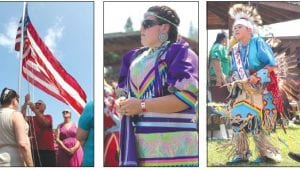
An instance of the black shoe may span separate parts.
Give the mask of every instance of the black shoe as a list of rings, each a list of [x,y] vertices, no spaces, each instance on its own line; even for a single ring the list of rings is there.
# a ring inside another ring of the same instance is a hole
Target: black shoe
[[[294,124],[299,125],[300,125],[300,116],[298,115],[295,117]]]
[[[300,154],[298,153],[289,152],[288,155],[290,158],[298,162],[300,162]]]
[[[300,120],[294,120],[294,122],[293,123],[297,125],[300,125]]]

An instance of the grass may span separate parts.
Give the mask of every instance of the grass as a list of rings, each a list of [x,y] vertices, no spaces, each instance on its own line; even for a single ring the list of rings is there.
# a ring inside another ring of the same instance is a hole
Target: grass
[[[297,162],[288,157],[288,152],[293,152],[300,153],[300,125],[295,125],[287,128],[287,133],[285,134],[281,128],[277,129],[276,133],[271,135],[271,139],[272,143],[280,149],[280,152],[282,157],[282,161],[279,163],[264,163],[257,165],[250,164],[249,162],[236,164],[237,165],[231,165],[229,166],[248,167],[256,166],[269,167],[289,167],[296,166],[300,167],[300,162]],[[221,145],[229,141],[227,140],[208,140],[208,144],[207,145],[208,149],[207,156],[207,165],[210,167],[225,167],[230,165],[226,165],[226,162],[230,160],[230,159],[227,154],[226,156],[226,151],[221,150],[221,151],[216,149],[221,146]],[[252,155],[249,161],[252,161],[256,159],[255,145],[253,141],[253,138],[249,134],[250,148]],[[284,140],[287,145],[287,146],[278,140],[278,136],[279,137]]]

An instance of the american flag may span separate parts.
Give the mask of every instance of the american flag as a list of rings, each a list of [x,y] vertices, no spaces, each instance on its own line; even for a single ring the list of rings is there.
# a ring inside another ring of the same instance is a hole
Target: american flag
[[[22,29],[21,31],[22,23],[22,16],[19,22],[19,25],[17,31],[16,38],[15,49],[16,51],[20,51],[21,41],[21,35],[22,31],[21,33]],[[24,23],[23,21],[24,25],[24,33],[23,35],[25,40],[27,37],[26,28],[28,24],[29,22],[30,24],[30,19],[28,15],[27,4],[26,5],[25,10]]]
[[[64,103],[67,104],[80,114],[81,114],[86,103],[86,95],[84,91],[77,82],[63,67],[51,52],[39,36],[31,22],[27,10],[27,5],[26,8],[24,22],[24,41],[22,63],[22,74],[26,80],[43,91]],[[17,52],[20,50],[22,18],[17,31],[15,48]]]

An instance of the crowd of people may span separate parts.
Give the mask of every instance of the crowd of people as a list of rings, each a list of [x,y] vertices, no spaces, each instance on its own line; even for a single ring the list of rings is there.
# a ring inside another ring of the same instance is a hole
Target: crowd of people
[[[79,127],[71,121],[71,111],[67,109],[62,111],[63,122],[59,124],[55,132],[53,132],[53,122],[51,114],[45,114],[46,106],[45,101],[39,100],[34,103],[32,102],[29,93],[25,97],[25,101],[21,108],[21,112],[18,111],[20,106],[19,101],[19,96],[14,89],[4,88],[1,93],[0,100],[0,123],[1,121],[0,130],[0,166],[25,166],[48,167],[90,166],[94,166],[94,137],[93,139],[94,118],[93,101],[87,104],[79,120]],[[35,115],[29,116],[26,112],[30,109]],[[56,149],[56,145],[59,147]]]

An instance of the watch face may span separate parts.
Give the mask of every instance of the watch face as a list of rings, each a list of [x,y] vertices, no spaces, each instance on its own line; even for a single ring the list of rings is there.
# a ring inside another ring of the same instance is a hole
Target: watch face
[[[146,108],[145,101],[142,101],[141,104],[142,112],[146,112]]]
[[[142,103],[141,104],[142,109],[145,109],[145,103],[144,102]]]

